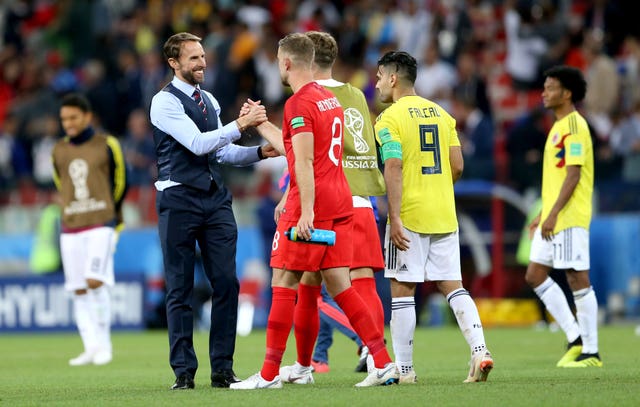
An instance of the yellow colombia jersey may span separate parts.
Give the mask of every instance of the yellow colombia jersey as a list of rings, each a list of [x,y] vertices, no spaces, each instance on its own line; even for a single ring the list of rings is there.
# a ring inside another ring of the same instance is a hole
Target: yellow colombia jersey
[[[594,175],[593,150],[591,136],[586,121],[578,112],[574,111],[563,118],[555,122],[549,133],[545,144],[543,165],[542,188],[542,208],[540,225],[544,222],[556,201],[566,177],[566,166],[575,165],[580,166],[581,173],[579,182],[571,197],[558,216],[554,233],[573,227],[589,228],[592,212],[592,198]]]
[[[405,96],[398,100],[379,115],[375,125],[376,137],[380,144],[380,135],[388,132],[392,139],[400,143],[402,150],[402,186],[401,217],[404,227],[414,232],[433,234],[454,232],[458,227],[456,213],[452,177],[449,156],[449,146],[460,146],[455,126],[456,122],[445,110],[435,103],[418,96]]]

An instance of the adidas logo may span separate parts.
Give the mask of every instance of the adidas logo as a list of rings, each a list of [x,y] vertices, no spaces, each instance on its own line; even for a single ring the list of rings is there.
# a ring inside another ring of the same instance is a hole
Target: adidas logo
[[[406,265],[407,264],[402,264],[399,269],[400,272],[404,271],[408,271],[408,269]]]

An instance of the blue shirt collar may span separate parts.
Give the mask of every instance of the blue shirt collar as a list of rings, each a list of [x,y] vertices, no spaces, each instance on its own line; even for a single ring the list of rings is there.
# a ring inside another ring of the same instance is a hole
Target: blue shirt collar
[[[193,93],[195,89],[199,89],[200,91],[199,87],[196,87],[183,81],[176,76],[174,76],[171,83],[175,87],[187,95],[187,96],[192,97]]]

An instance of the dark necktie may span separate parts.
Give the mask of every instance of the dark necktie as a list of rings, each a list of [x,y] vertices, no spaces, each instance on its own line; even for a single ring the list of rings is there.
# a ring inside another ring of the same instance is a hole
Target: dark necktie
[[[203,99],[202,99],[200,91],[196,88],[194,91],[192,96],[202,111],[205,116],[207,115],[207,110],[206,105]]]

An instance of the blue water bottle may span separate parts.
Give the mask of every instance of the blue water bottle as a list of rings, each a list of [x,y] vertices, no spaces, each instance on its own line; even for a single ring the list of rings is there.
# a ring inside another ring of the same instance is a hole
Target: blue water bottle
[[[319,244],[332,246],[335,245],[335,240],[336,236],[335,231],[330,230],[318,229],[314,229],[311,233],[311,240],[305,240],[298,237],[297,232],[295,227],[291,227],[289,230],[285,231],[285,235],[292,241],[295,241],[307,243]]]

